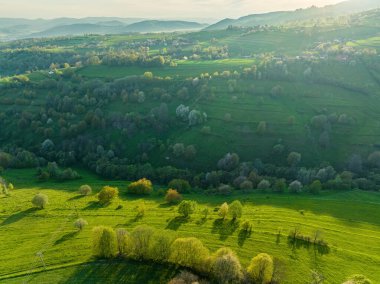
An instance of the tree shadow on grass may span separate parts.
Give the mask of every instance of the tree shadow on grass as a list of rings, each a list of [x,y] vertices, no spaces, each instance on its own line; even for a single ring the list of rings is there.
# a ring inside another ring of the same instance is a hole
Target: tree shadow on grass
[[[95,210],[99,209],[103,207],[99,202],[95,201],[90,201],[86,207],[81,210]]]
[[[220,240],[225,240],[230,236],[237,230],[239,226],[239,222],[235,220],[225,220],[221,218],[220,219],[216,219],[213,223],[212,232],[214,234],[216,233],[220,235]]]
[[[252,231],[248,230],[241,229],[239,232],[238,237],[238,244],[241,248],[242,247],[247,239],[251,237],[252,233]]]
[[[79,234],[79,231],[73,231],[75,232],[70,232],[64,235],[59,239],[54,242],[54,245],[57,245],[62,243],[73,238],[74,237]]]
[[[38,211],[39,209],[35,207],[33,207],[20,212],[14,214],[6,218],[1,224],[1,226],[3,226],[11,224],[16,222],[22,219],[28,215],[29,214]]]
[[[174,205],[176,204],[162,203],[157,207],[162,208],[168,208],[176,206]]]
[[[186,223],[189,222],[189,218],[187,218],[183,216],[179,216],[172,218],[169,222],[166,227],[166,229],[175,230],[175,231],[178,230],[181,225]]]
[[[137,215],[129,220],[126,224],[127,225],[132,225],[132,224],[137,222],[141,220],[144,216],[142,215],[137,214]]]
[[[81,199],[85,197],[84,195],[79,195],[72,197],[66,200],[68,201],[72,201]]]
[[[61,284],[78,283],[76,284],[89,283],[93,284],[114,283],[127,283],[131,284],[152,283],[167,283],[178,273],[179,269],[172,265],[164,265],[147,262],[140,262],[128,260],[108,260],[106,261],[101,261],[93,262],[83,265],[78,266],[75,272],[64,280],[58,282]]]
[[[208,218],[206,217],[204,217],[200,219],[195,223],[200,226],[201,226],[207,222]]]
[[[294,239],[293,237],[289,236],[288,239],[288,246],[291,248],[293,252],[302,248],[309,250],[312,247],[314,249],[314,253],[316,254],[325,255],[330,253],[330,247],[326,244],[327,245],[316,243],[311,242],[300,239]]]

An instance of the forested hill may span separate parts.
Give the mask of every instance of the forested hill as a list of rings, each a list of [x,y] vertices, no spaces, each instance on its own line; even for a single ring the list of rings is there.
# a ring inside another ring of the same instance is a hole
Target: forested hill
[[[305,9],[300,9],[293,11],[284,11],[259,14],[254,14],[242,17],[238,19],[225,19],[215,24],[209,26],[204,30],[219,30],[228,28],[229,26],[246,27],[253,27],[259,25],[279,25],[291,22],[303,21],[321,18],[328,18],[352,14],[373,9],[380,8],[380,1],[376,0],[365,0],[361,1],[357,0],[349,0],[335,5],[331,5],[320,8],[317,7],[313,7]]]

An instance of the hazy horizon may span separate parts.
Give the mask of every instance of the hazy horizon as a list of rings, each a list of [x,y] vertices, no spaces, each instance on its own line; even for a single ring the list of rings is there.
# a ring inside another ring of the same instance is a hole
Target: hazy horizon
[[[0,17],[7,18],[49,19],[65,17],[75,18],[96,17],[109,17],[159,19],[174,19],[210,21],[225,18],[237,18],[246,15],[256,13],[262,13],[283,10],[293,10],[299,8],[305,8],[313,5],[322,6],[344,2],[341,0],[295,0],[283,1],[269,0],[261,2],[254,2],[250,0],[182,0],[180,5],[175,0],[163,0],[159,2],[150,0],[148,1],[114,0],[68,0],[64,1],[52,0],[0,0],[1,9],[0,12]]]

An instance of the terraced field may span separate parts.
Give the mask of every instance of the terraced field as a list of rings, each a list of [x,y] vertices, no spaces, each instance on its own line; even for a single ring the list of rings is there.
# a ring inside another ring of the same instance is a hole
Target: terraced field
[[[126,273],[123,279],[131,283],[140,283],[144,269],[148,269],[147,264],[133,270],[137,263],[98,263],[88,266],[82,264],[93,260],[91,254],[91,227],[98,225],[107,225],[130,229],[140,224],[148,224],[158,229],[166,230],[178,236],[195,236],[201,239],[212,252],[222,246],[228,246],[236,251],[245,267],[248,263],[251,257],[261,252],[266,252],[279,259],[283,266],[285,278],[284,283],[305,283],[309,278],[311,268],[324,273],[328,283],[340,283],[351,274],[360,273],[370,276],[373,280],[380,279],[380,272],[378,268],[380,264],[380,222],[378,218],[380,201],[380,194],[355,191],[341,193],[337,192],[325,193],[319,196],[299,195],[280,195],[257,193],[227,197],[209,197],[202,195],[193,195],[185,197],[196,200],[200,204],[198,212],[187,221],[177,217],[176,207],[166,205],[161,197],[156,195],[144,199],[131,197],[125,194],[126,182],[103,181],[83,172],[83,180],[58,184],[33,182],[33,170],[11,170],[4,174],[11,181],[15,181],[16,188],[10,197],[0,199],[1,208],[0,217],[0,247],[3,256],[0,261],[0,278],[3,283],[18,283],[26,280],[30,283],[48,283],[52,278],[57,283],[70,283],[70,279],[77,279],[76,283],[100,283],[102,279],[119,279],[120,274],[127,265],[132,273]],[[251,220],[254,225],[252,234],[248,237],[241,232],[239,226],[228,220],[224,222],[220,220],[215,211],[220,204],[238,198],[244,203],[243,219]],[[121,193],[120,198],[107,207],[99,207],[95,196],[79,197],[76,191],[81,183],[87,183],[93,186],[96,193],[105,184],[119,186]],[[294,246],[287,238],[289,231],[298,227],[304,235],[311,235],[318,230],[323,232],[323,239],[329,243],[329,250],[312,246]],[[32,210],[30,200],[38,190],[49,196],[50,203],[46,210]],[[89,226],[79,233],[72,227],[77,215],[89,221]],[[135,207],[144,201],[148,209],[144,218],[136,218]],[[42,250],[48,272],[29,274],[44,269],[35,254]],[[155,266],[160,272],[163,281],[173,275],[173,270]],[[204,208],[209,208],[211,213],[205,221],[200,212]],[[117,211],[119,205],[124,206]]]

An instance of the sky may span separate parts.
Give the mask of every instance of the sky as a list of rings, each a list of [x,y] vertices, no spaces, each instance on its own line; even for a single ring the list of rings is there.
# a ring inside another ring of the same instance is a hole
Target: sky
[[[237,18],[249,14],[283,10],[292,10],[298,8],[305,8],[313,5],[320,6],[341,2],[344,0],[0,0],[0,17],[23,18],[46,18],[69,17],[81,18],[91,16],[105,16],[131,18],[179,19],[208,19]]]

